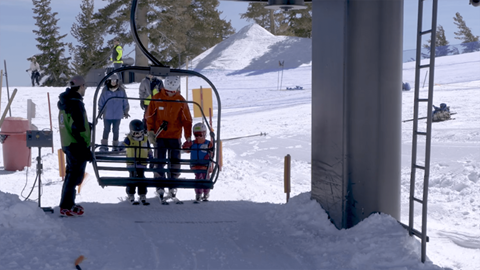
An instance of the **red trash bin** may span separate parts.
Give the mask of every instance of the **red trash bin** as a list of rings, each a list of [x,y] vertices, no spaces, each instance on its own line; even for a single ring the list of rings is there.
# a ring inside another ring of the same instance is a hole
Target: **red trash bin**
[[[23,170],[25,166],[30,167],[31,165],[31,151],[26,145],[26,132],[30,127],[28,119],[26,119],[19,117],[6,117],[1,127],[0,135],[5,135],[1,137],[6,137],[3,143],[3,156],[4,170],[8,171],[12,171]]]

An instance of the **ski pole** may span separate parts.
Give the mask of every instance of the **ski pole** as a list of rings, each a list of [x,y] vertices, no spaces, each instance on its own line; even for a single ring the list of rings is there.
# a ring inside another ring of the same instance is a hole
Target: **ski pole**
[[[167,123],[167,121],[163,121],[159,128],[158,129],[155,135],[156,135],[157,138],[158,136],[163,130],[167,130],[168,121]]]
[[[222,139],[222,142],[225,141],[233,140],[238,139],[250,137],[259,136],[265,136],[268,134],[266,133],[259,133],[261,134],[249,135],[237,137],[232,138]]]

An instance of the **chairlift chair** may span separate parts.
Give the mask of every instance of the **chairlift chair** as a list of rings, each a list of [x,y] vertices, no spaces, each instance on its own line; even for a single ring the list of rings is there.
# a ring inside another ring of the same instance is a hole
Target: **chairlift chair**
[[[206,170],[190,169],[191,159],[182,159],[178,160],[181,166],[179,170],[170,168],[171,161],[168,157],[165,159],[158,159],[142,160],[139,158],[129,158],[119,155],[109,155],[101,154],[96,150],[102,145],[96,144],[96,132],[94,127],[92,131],[91,142],[93,155],[93,159],[92,163],[99,185],[103,187],[110,186],[144,185],[148,187],[179,188],[205,188],[212,189],[218,178],[219,172],[219,149],[218,144],[220,140],[221,104],[219,95],[217,89],[209,79],[196,71],[179,69],[173,69],[162,64],[149,53],[145,48],[138,37],[135,21],[135,14],[137,6],[137,0],[132,0],[131,16],[130,21],[133,38],[137,45],[153,64],[149,67],[131,66],[119,68],[108,73],[99,83],[94,94],[93,107],[93,126],[96,127],[100,116],[105,108],[97,114],[97,102],[103,86],[106,80],[116,72],[131,71],[138,73],[150,74],[154,76],[178,76],[182,77],[189,76],[195,76],[203,79],[212,89],[215,95],[217,106],[217,116],[215,132],[204,113],[200,104],[192,101],[173,101],[161,100],[164,102],[177,102],[188,103],[198,107],[202,115],[202,119],[209,131],[210,137],[213,144],[212,149],[206,149],[215,154],[209,160],[201,161],[214,167],[212,171],[209,175]],[[148,166],[144,169],[145,173],[145,178],[131,177],[129,171],[136,169],[127,167],[127,163],[139,164],[146,161],[150,164],[166,164],[165,168],[161,169]],[[207,179],[195,179],[195,173],[206,173]],[[158,172],[166,174],[165,178],[155,178],[152,172]],[[126,98],[112,97],[107,100],[106,104],[113,99],[118,99],[141,100],[140,98]],[[171,173],[181,173],[183,178],[173,178]],[[198,164],[197,159],[194,163]],[[154,101],[158,99],[150,99]]]

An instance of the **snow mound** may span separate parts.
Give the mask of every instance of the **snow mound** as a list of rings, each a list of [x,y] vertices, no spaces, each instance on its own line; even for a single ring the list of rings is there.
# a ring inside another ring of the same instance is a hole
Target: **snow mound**
[[[209,49],[192,60],[191,67],[195,70],[216,69],[238,71],[235,73],[242,73],[255,70],[258,72],[265,72],[265,70],[276,71],[279,69],[279,62],[284,62],[284,68],[292,68],[311,64],[311,54],[312,46],[311,39],[285,36],[275,36],[257,24],[251,24],[243,28],[238,32],[220,43]]]

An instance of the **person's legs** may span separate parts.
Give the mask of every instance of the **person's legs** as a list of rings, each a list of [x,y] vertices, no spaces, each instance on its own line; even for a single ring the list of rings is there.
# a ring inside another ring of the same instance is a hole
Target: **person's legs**
[[[138,194],[141,195],[146,195],[147,193],[147,186],[145,185],[139,184],[138,186],[137,184],[138,190]],[[141,168],[137,168],[137,169],[136,173],[138,178],[145,178],[144,171],[145,173],[145,169]]]
[[[36,86],[35,85],[35,80],[34,73],[32,70],[31,79],[32,87]]]
[[[164,160],[166,159],[167,151],[166,139],[158,139],[157,137],[156,141],[155,154],[155,158],[157,159]],[[163,160],[163,162],[157,162],[154,164],[154,168],[160,169],[156,173],[158,174],[157,178],[161,178],[164,179],[165,177],[165,173],[160,171],[161,168],[162,170],[166,164]]]
[[[61,195],[60,208],[66,209],[70,209],[75,205],[76,189],[75,191],[76,186],[80,184],[83,180],[87,161],[80,157],[79,159],[78,153],[79,151],[65,147],[63,150],[66,155],[67,164],[66,169],[66,174],[63,186]]]
[[[119,128],[121,121],[121,119],[114,119],[116,120],[111,120],[112,122],[113,141],[117,141],[118,143],[119,137]]]
[[[122,119],[114,119],[116,120],[111,120],[112,122],[112,124],[113,139],[112,143],[113,147],[112,149],[113,151],[117,151],[121,150],[119,148],[119,128],[121,120]]]
[[[104,127],[102,139],[108,141],[108,137],[111,130],[111,127],[113,123],[114,122],[111,122],[115,120],[110,120],[104,119]]]
[[[37,71],[35,71],[35,79],[38,86],[39,86],[40,73]]]
[[[180,162],[181,152],[181,140],[179,139],[169,139],[168,142],[170,165],[169,169],[172,170],[177,170],[181,168]],[[169,178],[179,178],[180,174],[179,172],[170,172]]]
[[[113,66],[114,64],[114,69],[117,69],[122,67],[122,63],[114,63]],[[119,72],[116,74],[118,74],[120,82],[122,82],[123,85],[123,75],[122,73],[124,72]]]

